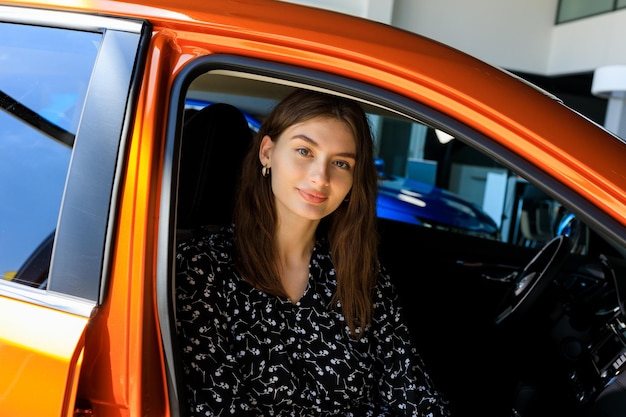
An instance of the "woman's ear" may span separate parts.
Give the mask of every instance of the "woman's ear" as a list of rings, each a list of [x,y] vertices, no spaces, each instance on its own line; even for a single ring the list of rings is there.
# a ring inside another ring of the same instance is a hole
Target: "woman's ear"
[[[271,156],[271,152],[273,148],[274,144],[269,135],[265,135],[262,140],[260,145],[259,152],[259,158],[262,165],[265,166],[270,167]]]

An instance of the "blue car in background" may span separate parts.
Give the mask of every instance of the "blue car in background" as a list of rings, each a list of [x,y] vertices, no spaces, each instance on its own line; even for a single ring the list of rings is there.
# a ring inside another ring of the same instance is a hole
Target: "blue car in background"
[[[499,239],[499,228],[495,221],[477,205],[461,198],[453,193],[437,187],[407,178],[390,175],[384,172],[384,161],[378,157],[375,161],[379,176],[379,187],[377,201],[377,217],[384,218],[417,225],[487,238]]]

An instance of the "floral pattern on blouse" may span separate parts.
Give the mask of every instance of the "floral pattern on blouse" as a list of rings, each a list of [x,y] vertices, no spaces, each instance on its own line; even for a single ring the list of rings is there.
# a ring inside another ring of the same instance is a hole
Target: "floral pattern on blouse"
[[[288,299],[267,294],[251,286],[230,267],[233,245],[233,227],[179,245],[177,256],[176,295],[176,323],[183,367],[183,383],[190,416],[343,416],[347,417],[400,416],[448,416],[447,404],[435,390],[411,341],[389,276],[382,270],[374,292],[375,309],[372,323],[360,340],[351,337],[339,304],[329,308],[330,300],[336,288],[336,278],[328,247],[317,241],[310,261],[308,285],[301,299],[295,305]]]

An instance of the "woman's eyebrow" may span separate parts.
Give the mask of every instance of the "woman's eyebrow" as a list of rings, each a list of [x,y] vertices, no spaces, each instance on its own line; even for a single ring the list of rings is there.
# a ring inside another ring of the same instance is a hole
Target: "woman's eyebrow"
[[[304,134],[296,134],[290,139],[292,140],[296,139],[300,139],[310,144],[315,147],[319,147],[319,144],[313,139],[309,137]],[[354,159],[356,160],[356,153],[348,152],[342,152],[335,155],[339,156]]]

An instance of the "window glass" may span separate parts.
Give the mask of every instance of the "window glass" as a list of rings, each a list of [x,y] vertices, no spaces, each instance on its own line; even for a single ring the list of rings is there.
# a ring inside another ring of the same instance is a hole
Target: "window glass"
[[[2,199],[0,206],[0,277],[35,286],[45,278],[50,261],[51,237],[56,227],[75,136],[78,129],[82,109],[100,41],[101,34],[19,24],[1,23],[0,28],[0,195]]]
[[[508,172],[490,160],[486,160],[473,153],[467,161],[462,155],[472,150],[465,147],[448,134],[422,123],[386,115],[369,114],[377,153],[376,163],[379,173],[379,190],[377,204],[378,217],[419,225],[430,228],[472,235],[490,239],[500,239],[500,220],[502,213],[496,210],[490,210],[485,201],[489,200],[486,177],[490,173],[499,178],[506,178]],[[479,177],[486,181],[473,181]],[[502,198],[495,203],[503,204]]]
[[[612,11],[614,4],[614,0],[596,0],[592,1],[584,0],[560,0],[557,15],[557,23],[565,22]]]

